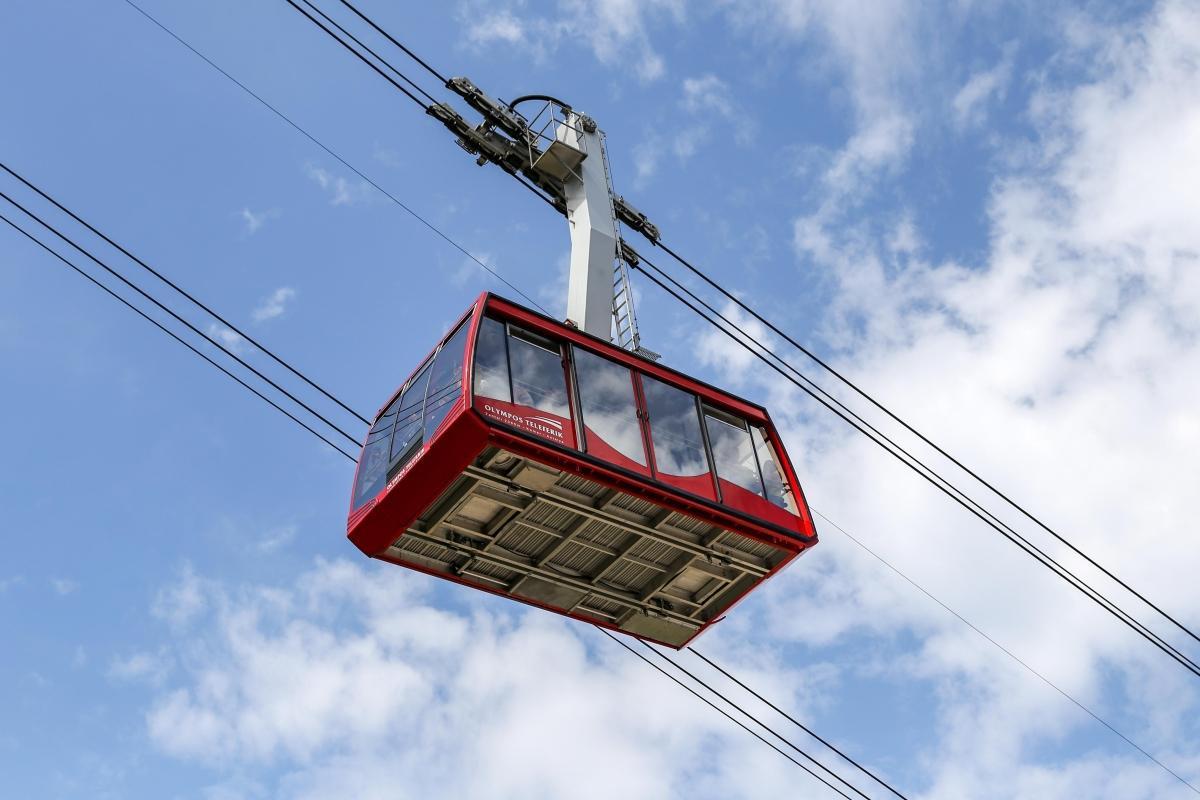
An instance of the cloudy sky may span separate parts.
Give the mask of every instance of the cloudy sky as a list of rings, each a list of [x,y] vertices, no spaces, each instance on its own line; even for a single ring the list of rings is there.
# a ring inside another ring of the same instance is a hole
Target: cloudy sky
[[[652,218],[672,245],[1195,630],[1200,624],[1200,557],[1193,514],[1200,474],[1200,13],[1197,3],[825,2],[821,0],[463,0],[416,11],[416,4],[362,0],[362,7],[447,74],[469,76],[496,97],[551,93],[590,113],[607,132],[616,188]],[[821,798],[833,793],[587,626],[365,560],[343,537],[352,465],[5,227],[0,232],[0,372],[5,377],[0,580],[0,758],[6,795],[43,798]],[[1200,683],[1182,669],[647,284],[638,285],[643,336],[668,364],[767,403],[785,431],[823,540],[698,644],[912,798],[1187,798],[1197,793],[1077,706],[1065,693],[1192,784],[1200,787]],[[0,12],[0,158],[350,401],[372,412],[480,290],[507,288],[120,0],[14,0]],[[156,17],[523,291],[561,315],[568,243],[564,222],[493,168],[478,169],[440,127],[279,0],[143,3]],[[1200,649],[977,486],[988,507],[1195,656]],[[275,375],[236,335],[198,314],[191,319]],[[930,451],[847,394],[845,401],[925,456]],[[48,207],[5,175],[0,190],[43,213]]]

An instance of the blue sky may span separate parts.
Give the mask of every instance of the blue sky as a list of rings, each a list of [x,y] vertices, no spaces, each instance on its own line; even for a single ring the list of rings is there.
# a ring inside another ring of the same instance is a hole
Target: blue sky
[[[365,1],[362,7],[447,74],[468,76],[495,97],[550,93],[591,114],[607,133],[616,186],[688,256],[1193,626],[1200,624],[1192,509],[1200,466],[1200,226],[1200,12],[1192,2],[1085,4],[1049,10],[1036,3],[611,0],[464,2],[420,10],[409,4]],[[0,766],[12,797],[699,797],[827,797],[825,789],[586,627],[362,559],[343,536],[352,465],[7,229],[0,231],[0,356],[9,457],[0,462],[4,557],[0,562]],[[510,291],[119,0],[9,2],[0,29],[1,159],[362,410],[372,413],[480,290]],[[741,607],[701,644],[914,797],[1186,797],[1192,793],[822,521],[822,544]],[[649,285],[637,285],[643,338],[670,364],[768,404],[786,433],[811,504],[1193,783],[1200,784],[1200,697],[1194,680],[720,339]],[[440,127],[282,2],[145,3],[149,12],[554,313],[565,308],[565,223],[495,168],[477,168]],[[47,207],[5,176],[0,189],[43,212]],[[1005,516],[1052,553],[1062,550],[1026,522]],[[114,266],[132,265],[70,228]]]

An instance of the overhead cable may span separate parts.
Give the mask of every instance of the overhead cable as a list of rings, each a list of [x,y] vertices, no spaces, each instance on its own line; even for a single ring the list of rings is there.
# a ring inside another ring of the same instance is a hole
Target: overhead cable
[[[414,219],[445,241],[482,269],[535,307],[547,313],[544,307],[468,250],[462,245],[379,184],[309,132],[280,110],[194,47],[132,0],[123,0],[130,6],[178,43],[187,49],[287,124],[383,195]],[[369,424],[368,420],[359,416],[362,423]]]
[[[319,20],[314,17],[302,8],[293,0],[283,0],[290,6],[309,20],[356,57],[369,66],[395,88],[400,91],[423,109],[428,109],[427,105],[411,91],[400,84],[376,64],[348,44]]]
[[[853,800],[848,795],[810,768],[797,760],[761,735],[737,719],[689,686],[654,663],[613,634],[601,627],[595,626],[596,630],[611,639],[623,648],[674,682],[718,712],[795,765],[815,778],[836,793],[847,800]]]
[[[638,640],[643,648],[670,664],[678,671],[739,712],[763,729],[830,775],[851,791],[863,798],[869,798],[866,794],[811,755],[780,734],[775,730],[747,711],[740,705],[683,666],[679,661],[644,641]],[[857,762],[847,759],[859,769],[878,782],[896,796],[906,800],[905,796],[888,784],[862,768]],[[824,739],[814,734],[807,727],[801,727],[831,749]],[[839,750],[837,755],[842,755]]]
[[[126,249],[66,207],[50,195],[5,164],[0,161],[0,168],[42,197],[138,265],[253,346],[347,412],[365,424],[370,424],[367,419],[343,402],[325,390],[271,350],[160,272]]]
[[[308,404],[267,376],[210,334],[202,330],[121,273],[78,244],[40,217],[2,191],[0,197],[7,201],[72,248],[149,301],[193,332],[203,338],[319,420],[343,437],[356,448],[360,441]]]
[[[660,240],[650,240],[657,246],[740,308],[831,374],[850,389],[969,475],[1021,514],[1151,608],[1193,639],[1200,642],[1200,636],[1089,555],[1009,496],[889,409],[843,374],[758,312]]]
[[[1200,678],[1200,665],[1167,642],[1135,618],[1003,523],[989,518],[990,514],[967,496],[960,497],[954,492],[962,493],[919,461],[911,462],[880,439],[871,436],[866,428],[785,370],[748,343],[754,340],[748,333],[680,284],[642,255],[640,260],[733,328],[732,332],[710,317],[699,307],[639,265],[634,267],[658,286],[825,407],[985,523],[1140,635],[1196,676]],[[775,360],[787,364],[782,358],[762,345],[758,345]]]
[[[1199,795],[1199,789],[1078,700],[964,617],[917,582],[820,511],[812,507],[812,512],[823,520],[893,573],[901,578],[1019,665],[1069,701],[1141,754]],[[766,704],[798,725],[800,723],[717,664],[711,661],[690,645],[689,650]]]
[[[379,33],[400,49],[435,77],[444,85],[448,84],[449,80],[406,46],[397,40],[385,30],[364,14],[356,7],[346,0],[340,0],[341,3],[366,22]]]
[[[0,212],[0,219],[72,270],[83,277],[166,334],[212,366],[258,397],[279,412],[352,462],[356,462],[356,458],[347,452],[239,377],[143,311],[136,306],[17,224]]]

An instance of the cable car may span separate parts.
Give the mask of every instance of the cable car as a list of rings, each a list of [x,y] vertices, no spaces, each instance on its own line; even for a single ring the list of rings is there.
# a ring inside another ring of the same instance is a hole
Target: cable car
[[[380,411],[365,440],[355,478],[347,529],[350,540],[369,556],[679,649],[724,616],[734,604],[818,541],[810,511],[775,428],[764,409],[592,335],[486,292],[431,352]]]

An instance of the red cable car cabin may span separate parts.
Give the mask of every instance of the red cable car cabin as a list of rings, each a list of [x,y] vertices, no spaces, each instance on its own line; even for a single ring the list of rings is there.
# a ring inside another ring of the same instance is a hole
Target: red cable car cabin
[[[366,439],[355,480],[347,536],[368,555],[676,648],[684,646],[741,598],[817,541],[808,506],[766,410],[498,297],[485,293],[379,414]]]

